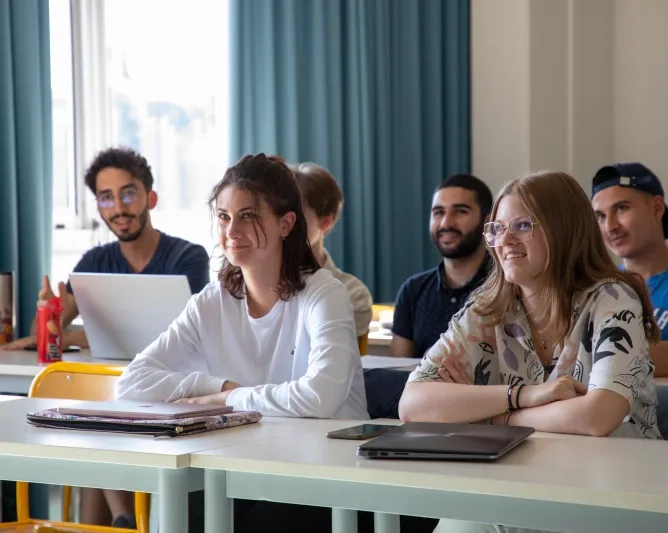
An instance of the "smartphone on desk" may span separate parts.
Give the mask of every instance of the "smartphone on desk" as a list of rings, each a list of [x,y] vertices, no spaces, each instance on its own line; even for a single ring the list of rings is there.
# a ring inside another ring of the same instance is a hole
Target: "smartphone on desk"
[[[373,438],[383,434],[398,426],[368,423],[351,427],[326,433],[327,438],[353,440],[364,440]]]

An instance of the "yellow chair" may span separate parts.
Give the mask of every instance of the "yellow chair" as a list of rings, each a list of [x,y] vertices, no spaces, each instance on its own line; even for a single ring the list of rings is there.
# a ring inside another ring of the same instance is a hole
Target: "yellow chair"
[[[380,315],[382,312],[389,311],[394,312],[395,306],[394,304],[372,304],[372,321],[380,321]]]
[[[367,354],[368,344],[368,331],[367,333],[357,338],[360,355],[363,356]]]
[[[105,401],[113,398],[115,384],[123,370],[123,366],[113,366],[91,363],[57,362],[47,366],[34,378],[29,391],[29,397],[95,401]],[[17,482],[17,522],[0,524],[0,532],[27,533],[131,533],[149,533],[149,495],[145,493],[135,493],[135,507],[137,530],[132,530],[101,526],[70,523],[71,487],[64,487],[62,516],[64,521],[59,522],[31,519],[29,513],[28,483]]]

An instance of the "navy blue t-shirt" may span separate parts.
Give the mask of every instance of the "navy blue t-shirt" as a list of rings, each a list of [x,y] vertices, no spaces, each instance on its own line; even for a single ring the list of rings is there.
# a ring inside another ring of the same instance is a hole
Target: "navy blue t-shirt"
[[[185,240],[160,233],[160,238],[156,249],[148,264],[139,274],[164,275],[186,275],[193,294],[200,292],[209,282],[209,255],[201,245],[197,245]],[[115,241],[94,248],[85,253],[74,269],[74,272],[88,273],[133,274],[130,265],[121,251],[119,242]],[[72,294],[72,288],[68,282],[67,291]]]
[[[442,262],[437,267],[422,273],[417,274],[407,279],[400,288],[395,304],[395,309],[392,330],[393,334],[414,341],[414,352],[413,357],[422,357],[426,351],[434,345],[442,333],[447,331],[452,316],[462,308],[473,290],[479,286],[486,278],[491,268],[492,260],[488,253],[472,279],[464,286],[457,288],[451,288],[446,285],[444,274],[444,266]]]

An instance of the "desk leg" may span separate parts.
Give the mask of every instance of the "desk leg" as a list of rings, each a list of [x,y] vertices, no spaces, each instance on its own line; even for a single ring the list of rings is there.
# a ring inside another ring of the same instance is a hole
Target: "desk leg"
[[[185,533],[188,529],[188,471],[185,467],[178,469],[161,469],[159,475],[159,528],[161,533]]]
[[[332,508],[332,533],[357,533],[358,529],[357,515],[357,511],[337,508]]]
[[[400,516],[391,514],[381,513],[374,513],[374,533],[400,533]]]
[[[210,470],[206,469],[204,473],[205,499],[205,533],[233,533],[233,499],[227,497],[226,490],[226,471]]]

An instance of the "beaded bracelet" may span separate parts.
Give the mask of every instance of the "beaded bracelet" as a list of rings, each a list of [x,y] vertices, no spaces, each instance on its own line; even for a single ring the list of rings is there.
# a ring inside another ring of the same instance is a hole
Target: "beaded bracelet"
[[[513,411],[517,409],[518,408],[513,405],[512,398],[512,392],[514,388],[519,384],[516,383],[514,384],[509,385],[507,393],[508,411]]]
[[[515,401],[516,409],[520,409],[521,407],[519,402],[521,390],[526,386],[524,383],[520,383],[518,387],[516,396],[515,397]]]

